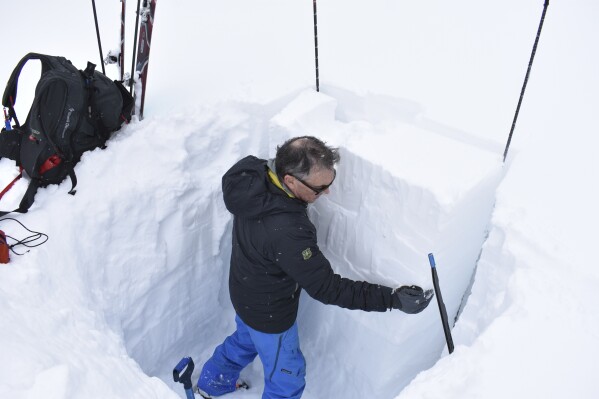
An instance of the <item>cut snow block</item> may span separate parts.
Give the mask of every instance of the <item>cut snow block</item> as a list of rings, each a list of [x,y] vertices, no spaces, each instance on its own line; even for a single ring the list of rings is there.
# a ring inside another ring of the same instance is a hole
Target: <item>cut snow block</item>
[[[277,114],[271,119],[269,129],[269,143],[270,157],[276,156],[276,147],[291,137],[309,135],[318,137],[322,137],[324,132],[329,131],[334,131],[336,128],[335,112],[337,107],[337,101],[333,98],[310,90],[306,90],[298,95],[294,100],[289,103]]]
[[[417,118],[405,118],[417,109],[414,104],[394,101],[373,119],[364,114],[368,107],[359,105],[359,97],[335,99],[322,94],[302,94],[271,120],[271,133],[279,139],[310,133],[340,148],[341,161],[337,168],[337,178],[329,193],[310,207],[311,218],[317,228],[319,245],[337,273],[344,277],[395,287],[414,284],[427,288],[433,288],[427,254],[434,251],[442,290],[451,326],[469,289],[494,206],[495,190],[502,176],[501,154],[494,153],[471,142],[458,140],[417,125]],[[400,312],[372,313],[345,310],[304,299],[300,312],[300,327],[303,346],[325,348],[333,365],[320,361],[310,362],[310,352],[306,353],[311,372],[308,378],[328,380],[317,385],[331,389],[321,394],[326,397],[393,397],[418,373],[435,363],[444,350],[445,340],[436,302],[419,315],[407,315]],[[354,385],[345,380],[330,380],[335,362],[341,365],[353,364]],[[370,94],[365,100],[368,104],[381,103],[385,98],[374,99]],[[389,107],[399,107],[396,119]],[[340,109],[342,104],[351,104],[351,109]],[[336,115],[343,115],[343,120],[336,119]],[[350,95],[338,90],[338,95]],[[314,356],[323,356],[317,350]],[[330,110],[335,103],[338,109]]]

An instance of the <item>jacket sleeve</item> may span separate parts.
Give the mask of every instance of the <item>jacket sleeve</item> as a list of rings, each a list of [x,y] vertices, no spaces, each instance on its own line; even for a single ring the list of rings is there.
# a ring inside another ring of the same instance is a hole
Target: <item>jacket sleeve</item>
[[[286,227],[273,241],[273,249],[276,262],[286,274],[292,278],[313,298],[325,304],[330,304],[349,309],[358,309],[366,311],[385,311],[391,308],[391,288],[362,281],[353,281],[334,273],[329,262],[319,249],[317,244],[316,233],[313,227],[302,224]]]

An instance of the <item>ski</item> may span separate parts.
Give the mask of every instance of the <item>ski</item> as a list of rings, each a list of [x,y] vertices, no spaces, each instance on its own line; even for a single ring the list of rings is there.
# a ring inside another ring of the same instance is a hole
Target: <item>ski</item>
[[[120,81],[125,83],[129,81],[129,74],[125,72],[125,68],[124,64],[125,60],[125,32],[126,0],[118,0],[122,3],[121,6],[120,37],[120,47],[116,49],[110,50],[107,55],[104,59],[104,64],[116,64],[119,70]]]
[[[143,119],[143,115],[145,99],[148,68],[155,9],[157,0],[143,0],[143,5],[140,9],[138,17],[140,18],[139,30],[140,30],[136,59],[135,82],[134,99],[135,97],[135,112],[138,116],[139,121]]]
[[[118,65],[120,70],[120,79],[123,83],[124,79],[124,75],[125,53],[125,26],[126,4],[126,0],[120,0],[122,4],[121,5],[121,19],[120,42],[120,53]]]

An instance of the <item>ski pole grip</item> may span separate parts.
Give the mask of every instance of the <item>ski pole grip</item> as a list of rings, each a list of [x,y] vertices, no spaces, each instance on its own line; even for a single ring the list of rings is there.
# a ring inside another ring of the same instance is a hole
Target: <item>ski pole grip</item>
[[[428,254],[429,262],[432,268],[435,268],[436,266],[435,260],[433,254],[434,253],[430,253]]]

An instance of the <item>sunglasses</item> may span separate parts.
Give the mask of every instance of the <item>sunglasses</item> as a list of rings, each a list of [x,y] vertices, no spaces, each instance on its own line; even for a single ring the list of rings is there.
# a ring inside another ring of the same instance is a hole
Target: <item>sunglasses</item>
[[[292,176],[314,192],[316,196],[320,195],[320,194],[328,189],[333,183],[336,177],[336,169],[332,169],[334,174],[333,179],[329,184],[317,187],[315,187],[305,182],[305,181],[294,175],[290,175]]]

